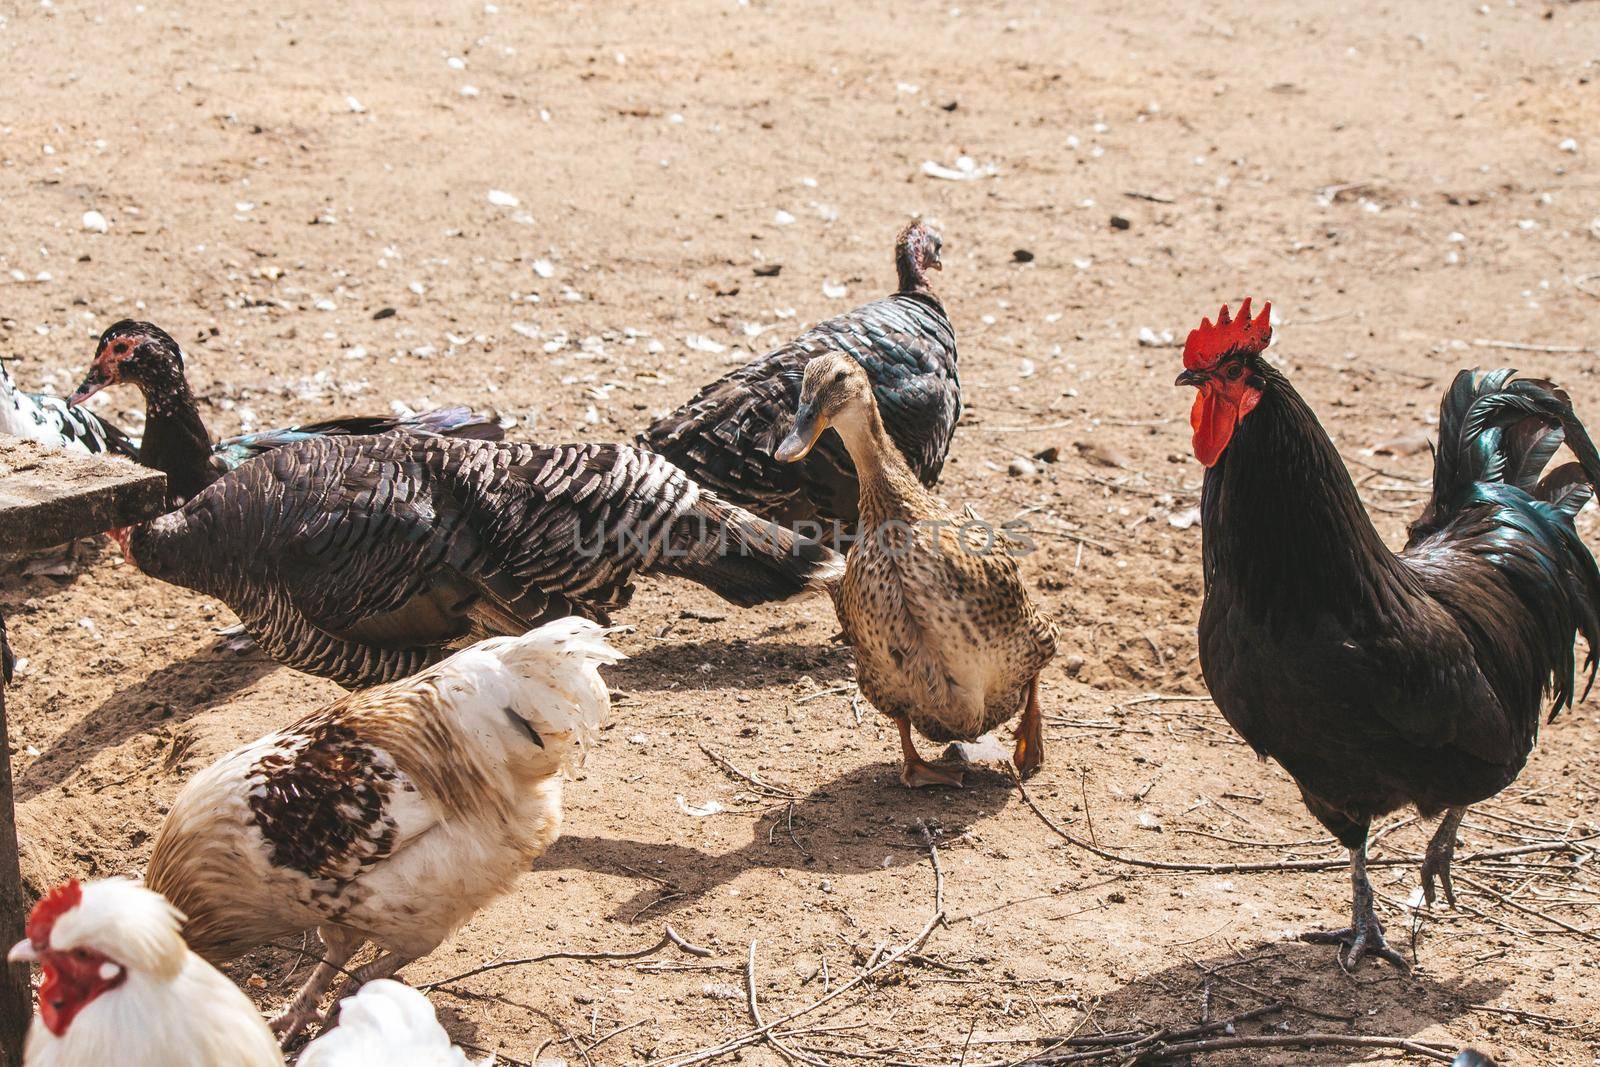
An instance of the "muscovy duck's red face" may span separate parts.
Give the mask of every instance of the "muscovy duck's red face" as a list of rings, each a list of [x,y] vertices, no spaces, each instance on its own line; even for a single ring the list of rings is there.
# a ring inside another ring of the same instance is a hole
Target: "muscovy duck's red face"
[[[1258,358],[1271,339],[1270,302],[1263,305],[1261,313],[1252,321],[1250,314],[1251,299],[1245,298],[1236,317],[1230,319],[1228,306],[1224,305],[1214,326],[1208,318],[1189,334],[1184,351],[1184,369],[1174,384],[1195,386],[1199,391],[1190,413],[1195,456],[1208,468],[1217,464],[1239,424],[1259,403],[1265,383],[1259,373]]]
[[[77,405],[103,389],[123,382],[143,386],[175,370],[181,377],[182,367],[181,351],[171,336],[152,324],[127,319],[110,326],[101,336],[92,365],[81,384],[68,399],[69,405]]]
[[[39,962],[44,976],[38,992],[40,1020],[56,1036],[64,1035],[75,1017],[99,996],[122,985],[127,979],[127,969],[95,949],[83,946],[62,950],[51,947],[51,935],[57,918],[81,903],[81,890],[75,879],[48,894],[35,906],[27,925],[27,938],[12,948],[7,957],[9,962]]]

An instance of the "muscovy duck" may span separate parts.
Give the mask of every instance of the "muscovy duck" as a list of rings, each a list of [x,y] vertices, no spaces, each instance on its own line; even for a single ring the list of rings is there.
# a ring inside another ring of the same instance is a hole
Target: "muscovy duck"
[[[839,554],[716,498],[663,458],[622,444],[540,445],[387,434],[306,440],[274,450],[215,481],[180,508],[141,526],[115,532],[128,559],[147,574],[218,598],[230,607],[261,646],[282,663],[355,689],[404,677],[444,657],[455,642],[488,634],[521,634],[543,621],[574,614],[601,619],[628,602],[636,575],[662,573],[688,578],[740,607],[788,598],[835,581],[843,566]]]
[[[72,407],[66,399],[50,394],[21,391],[16,385],[4,363],[0,361],[0,433],[35,441],[47,447],[87,454],[111,453],[137,459],[138,446],[123,431],[89,411]]]
[[[711,383],[679,409],[659,419],[639,436],[639,444],[672,460],[698,482],[731,501],[780,522],[835,522],[852,529],[858,520],[859,484],[850,456],[836,435],[818,441],[802,462],[787,465],[774,458],[779,443],[790,433],[805,367],[813,358],[841,351],[859,363],[869,376],[885,427],[921,484],[931,488],[939,478],[961,410],[955,334],[941,302],[929,286],[928,272],[941,269],[941,237],[927,222],[914,221],[901,232],[895,246],[898,292],[816,325],[799,337]]]
[[[138,455],[140,463],[166,473],[170,496],[175,504],[191,498],[222,475],[254,457],[289,444],[315,438],[371,435],[395,431],[481,440],[500,440],[504,434],[495,419],[456,406],[405,417],[358,416],[332,419],[245,434],[213,443],[185,377],[182,351],[172,336],[150,323],[122,319],[101,335],[91,369],[67,402],[74,407],[108,386],[125,383],[137,386],[146,400],[147,419]]]

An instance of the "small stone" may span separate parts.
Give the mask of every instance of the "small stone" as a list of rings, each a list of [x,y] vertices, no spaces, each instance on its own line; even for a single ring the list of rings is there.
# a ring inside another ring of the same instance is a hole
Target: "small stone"
[[[1072,654],[1066,657],[1063,661],[1063,668],[1068,675],[1075,677],[1080,673],[1086,664],[1086,660],[1082,655]]]
[[[374,313],[372,317],[375,321],[394,317],[398,313],[395,307],[383,307]]]
[[[1037,468],[1029,459],[1018,457],[1012,460],[1008,468],[1008,473],[1014,477],[1031,477],[1037,473]]]
[[[1060,446],[1053,445],[1045,448],[1034,454],[1033,458],[1045,463],[1054,463],[1058,461],[1060,456]]]
[[[1116,230],[1127,230],[1131,228],[1131,221],[1125,217],[1118,215],[1112,215],[1109,221],[1112,228]]]
[[[761,277],[775,277],[779,275],[783,267],[780,263],[762,263],[754,266],[753,271],[754,275]]]
[[[1026,249],[1015,249],[1012,256],[1014,262],[1023,263],[1033,262],[1035,258],[1035,254],[1031,251]]]
[[[83,213],[81,220],[82,229],[89,232],[104,234],[108,232],[109,224],[106,218],[100,211],[90,210]]]

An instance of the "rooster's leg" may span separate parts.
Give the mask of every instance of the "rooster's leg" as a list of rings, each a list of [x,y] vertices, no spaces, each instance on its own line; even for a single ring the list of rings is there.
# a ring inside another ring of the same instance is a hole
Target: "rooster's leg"
[[[1374,893],[1366,872],[1365,842],[1350,850],[1352,890],[1352,926],[1342,930],[1302,934],[1300,940],[1311,943],[1341,945],[1340,965],[1348,971],[1356,968],[1369,953],[1393,964],[1404,972],[1409,972],[1410,966],[1402,955],[1389,947],[1384,937],[1383,928],[1374,910]]]
[[[365,983],[379,979],[390,978],[401,969],[419,957],[415,956],[406,956],[393,952],[385,952],[376,959],[350,973],[340,990],[338,999],[342,1000],[355,994]]]
[[[1426,850],[1422,876],[1425,900],[1431,905],[1435,902],[1435,877],[1443,888],[1445,899],[1452,908],[1456,903],[1450,871],[1455,845],[1456,835],[1467,809],[1463,806],[1451,808],[1447,811]]]
[[[319,1006],[322,997],[363,941],[358,937],[353,938],[329,927],[318,931],[323,943],[323,956],[292,1002],[268,1024],[284,1046],[311,1025],[324,1021]]]
[[[1038,675],[1030,683],[1026,707],[1019,721],[1016,733],[1017,738],[1013,758],[1019,777],[1024,780],[1032,777],[1043,764],[1042,716],[1038,698]]]
[[[963,774],[958,770],[948,770],[935,767],[922,759],[913,742],[909,718],[893,717],[900,735],[903,758],[903,768],[899,778],[905,786],[913,788],[936,785],[962,786]]]

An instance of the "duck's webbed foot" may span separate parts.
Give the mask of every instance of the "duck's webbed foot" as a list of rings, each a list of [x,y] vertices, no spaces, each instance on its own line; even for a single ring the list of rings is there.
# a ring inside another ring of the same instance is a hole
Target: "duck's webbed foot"
[[[900,735],[903,763],[900,779],[908,788],[918,788],[937,785],[961,787],[965,776],[960,770],[936,767],[923,759],[917,751],[912,739],[909,719],[894,717]]]

